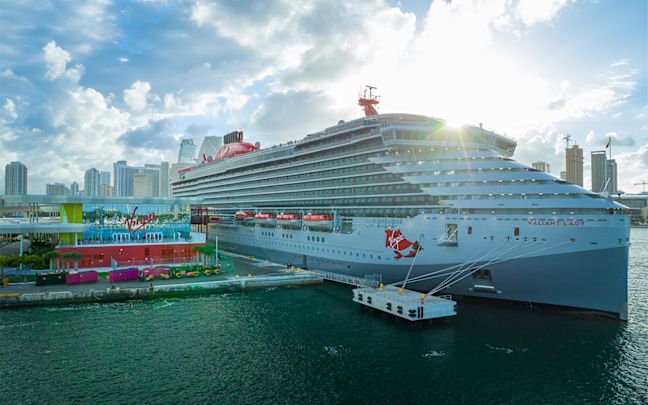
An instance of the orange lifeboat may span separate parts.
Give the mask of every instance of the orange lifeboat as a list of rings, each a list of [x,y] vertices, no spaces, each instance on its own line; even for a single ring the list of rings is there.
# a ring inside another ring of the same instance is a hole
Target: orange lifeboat
[[[303,223],[310,228],[315,229],[320,229],[329,230],[333,228],[333,216],[328,214],[309,213],[303,217]]]
[[[256,224],[263,225],[274,226],[276,223],[276,215],[272,213],[259,213],[254,216],[254,220]]]
[[[276,219],[277,219],[278,223],[279,224],[283,226],[294,226],[296,227],[301,226],[302,220],[301,222],[301,217],[299,214],[289,213],[283,213],[278,215]]]
[[[236,220],[240,220],[253,219],[254,217],[254,213],[249,211],[239,211],[234,214],[234,219]]]

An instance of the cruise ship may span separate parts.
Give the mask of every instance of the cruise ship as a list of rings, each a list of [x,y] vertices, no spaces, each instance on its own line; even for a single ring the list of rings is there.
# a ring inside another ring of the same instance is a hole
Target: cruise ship
[[[621,204],[512,159],[517,142],[480,126],[452,127],[441,119],[411,114],[377,114],[378,99],[370,90],[358,97],[366,115],[308,135],[302,139],[262,149],[244,141],[242,131],[226,135],[224,145],[217,155],[172,176],[173,196],[199,197],[214,215],[209,232],[218,236],[218,248],[301,267],[359,276],[379,276],[385,284],[396,283],[419,291],[570,307],[609,315],[621,319],[627,319],[627,276],[630,221]]]

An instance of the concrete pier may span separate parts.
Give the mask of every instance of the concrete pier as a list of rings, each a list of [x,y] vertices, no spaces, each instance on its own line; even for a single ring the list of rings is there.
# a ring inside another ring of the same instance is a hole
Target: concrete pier
[[[12,284],[5,288],[0,288],[0,308],[83,303],[112,302],[167,297],[244,291],[250,289],[310,285],[323,283],[322,277],[310,273],[286,270],[284,266],[249,258],[235,257],[230,268],[226,268],[227,274],[175,279],[159,279],[147,282],[141,281],[131,281],[116,283],[109,283],[104,274],[97,283],[69,285],[61,284],[57,285],[37,286],[33,283],[22,283]]]
[[[50,286],[45,291],[40,287],[33,285],[26,285],[16,286],[23,288],[10,287],[0,292],[0,308],[42,305],[49,305],[79,303],[111,302],[143,299],[153,299],[173,296],[243,291],[248,289],[319,284],[323,282],[322,278],[308,274],[287,274],[278,276],[229,277],[219,280],[189,281],[185,279],[169,280],[161,284],[153,282],[125,283],[120,283],[113,286],[103,283],[75,286],[60,285],[56,286]]]

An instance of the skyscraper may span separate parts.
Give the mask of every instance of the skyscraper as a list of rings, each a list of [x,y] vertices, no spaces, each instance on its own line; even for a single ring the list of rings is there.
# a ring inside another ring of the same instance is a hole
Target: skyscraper
[[[196,156],[196,146],[192,138],[187,139],[182,139],[180,146],[178,159],[178,163],[194,163]]]
[[[92,168],[85,171],[84,182],[84,190],[85,196],[100,196],[100,172],[96,168]]]
[[[70,195],[74,196],[78,196],[79,194],[79,184],[76,182],[72,182],[70,186]]]
[[[201,161],[203,160],[203,156],[207,158],[214,157],[223,145],[223,137],[217,136],[205,136],[202,142],[198,156],[198,160]]]
[[[583,150],[576,145],[571,146],[573,147],[566,149],[566,181],[583,187]]]
[[[26,166],[22,163],[18,161],[5,165],[5,195],[23,195],[27,194],[27,183],[28,171]]]
[[[46,195],[69,195],[70,193],[69,189],[68,188],[65,184],[59,183],[54,183],[52,184],[46,184]]]
[[[102,196],[110,196],[112,195],[111,188],[112,190],[111,183],[111,173],[108,171],[101,171],[100,174],[99,191],[99,195]]]
[[[169,162],[162,161],[160,165],[160,173],[159,184],[160,188],[159,195],[161,197],[169,197],[169,185],[170,187],[169,178]]]
[[[542,171],[549,173],[550,173],[550,167],[549,163],[542,161],[537,161],[532,163],[532,167],[537,170]]]
[[[127,161],[119,161],[114,164],[114,185],[113,194],[116,196],[134,196],[134,174],[150,174],[153,183],[152,187],[151,196],[159,196],[159,192],[160,170],[159,165],[145,165],[145,167],[140,167],[128,166]]]
[[[617,165],[615,159],[610,159],[606,161],[607,167],[606,174],[608,183],[607,190],[609,194],[614,194],[618,193],[617,172]]]
[[[154,179],[152,173],[149,172],[145,173],[135,173],[133,176],[133,196],[145,197],[149,197],[153,195],[154,187]]]
[[[591,151],[591,190],[598,193],[603,192],[606,180],[606,162],[607,160],[605,151]]]

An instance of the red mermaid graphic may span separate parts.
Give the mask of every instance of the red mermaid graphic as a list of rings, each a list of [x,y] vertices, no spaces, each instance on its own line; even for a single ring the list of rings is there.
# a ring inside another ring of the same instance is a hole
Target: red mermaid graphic
[[[395,230],[385,230],[386,236],[386,247],[392,248],[395,254],[394,258],[398,260],[404,257],[406,258],[415,257],[418,251],[423,250],[423,248],[418,241],[410,242],[403,234],[399,229]],[[409,248],[412,248],[406,255],[400,252]]]

